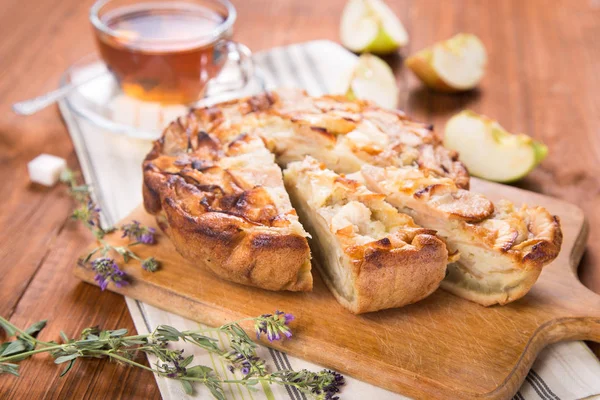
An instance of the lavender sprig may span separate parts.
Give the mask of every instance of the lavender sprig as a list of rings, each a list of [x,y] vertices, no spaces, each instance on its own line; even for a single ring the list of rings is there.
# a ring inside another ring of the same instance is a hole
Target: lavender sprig
[[[92,199],[91,195],[91,191],[88,185],[78,183],[77,176],[75,172],[67,168],[61,173],[60,180],[68,186],[69,193],[78,204],[78,207],[73,211],[72,218],[82,222],[94,235],[98,239],[102,239],[105,235],[114,231],[114,227],[102,228],[100,221],[100,214],[101,210]]]
[[[66,364],[61,376],[65,375],[78,359],[93,358],[108,358],[119,363],[144,369],[163,377],[179,381],[187,393],[193,393],[195,384],[201,384],[207,387],[213,396],[218,399],[225,399],[223,386],[229,384],[241,384],[250,388],[261,383],[291,386],[310,397],[321,400],[335,400],[345,379],[339,374],[326,369],[320,372],[283,370],[269,373],[263,360],[258,357],[255,350],[256,346],[241,327],[240,322],[249,320],[253,322],[259,336],[265,334],[263,327],[266,322],[273,330],[289,329],[289,322],[294,318],[290,315],[278,311],[274,314],[267,314],[230,323],[217,328],[208,328],[191,331],[180,331],[173,327],[164,325],[158,326],[151,334],[127,336],[127,329],[101,330],[97,327],[86,328],[81,333],[79,339],[71,339],[61,332],[62,343],[40,341],[36,334],[45,327],[46,321],[40,321],[24,331],[18,328],[0,316],[0,324],[5,330],[8,336],[15,336],[15,341],[0,344],[0,374],[7,373],[19,376],[19,362],[38,353],[50,353],[56,364]],[[183,350],[169,348],[180,340],[190,343],[228,361],[232,371],[239,368],[243,376],[241,379],[223,379],[212,368],[201,365],[193,365],[194,357],[185,355]],[[218,347],[217,340],[205,335],[213,330],[229,336],[232,349],[225,349]],[[157,360],[151,368],[134,360],[140,352],[154,356]],[[107,268],[113,267],[105,261]]]
[[[280,339],[282,334],[289,338],[292,338],[292,333],[288,326],[290,322],[294,320],[294,316],[277,310],[274,314],[265,314],[255,320],[255,328],[257,339],[262,333],[266,334],[269,341],[278,340]]]
[[[109,256],[113,253],[120,255],[126,264],[131,258],[137,260],[143,269],[150,272],[155,272],[159,267],[159,262],[153,257],[143,259],[136,255],[129,247],[139,244],[155,244],[155,229],[150,227],[144,227],[137,221],[123,225],[121,229],[123,238],[128,237],[131,242],[125,246],[113,246],[104,240],[105,235],[115,231],[115,227],[103,228],[100,220],[101,210],[93,200],[89,186],[79,183],[76,175],[72,170],[66,169],[61,175],[61,181],[68,186],[70,194],[79,205],[72,214],[72,218],[82,222],[92,233],[100,243],[100,246],[94,249],[79,261],[80,265],[91,268],[96,274],[95,279],[104,291],[110,282],[114,283],[118,288],[128,283],[127,276],[124,271],[120,269],[114,259]],[[93,261],[92,257],[97,253],[101,255]]]
[[[118,288],[128,284],[125,273],[120,269],[113,259],[105,257],[95,259],[91,262],[92,268],[96,274],[95,279],[98,283],[101,289],[104,290],[110,282],[113,282]]]
[[[154,237],[155,233],[155,229],[151,227],[145,227],[141,225],[139,221],[134,220],[129,224],[123,225],[121,228],[122,233],[122,238],[128,237],[131,240],[144,244],[154,244],[155,239]]]

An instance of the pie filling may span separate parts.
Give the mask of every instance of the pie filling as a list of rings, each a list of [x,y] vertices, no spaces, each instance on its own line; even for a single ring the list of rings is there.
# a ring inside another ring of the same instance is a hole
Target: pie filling
[[[321,271],[327,284],[337,297],[342,297],[347,303],[354,304],[360,301],[361,293],[357,292],[362,270],[373,248],[380,252],[417,251],[411,243],[417,234],[431,235],[431,232],[418,227],[409,216],[401,213],[384,201],[384,196],[370,191],[361,183],[343,177],[326,168],[311,157],[307,157],[303,162],[292,162],[284,172],[284,180],[289,194],[302,222],[311,235],[310,243]],[[444,253],[438,269],[439,277],[436,288],[444,274],[447,254],[439,239],[432,239],[432,248],[440,249]],[[404,293],[395,293],[396,298],[402,298]],[[406,297],[410,298],[412,294],[407,292]],[[397,265],[387,265],[389,269]]]
[[[557,256],[560,248],[561,236],[557,220],[543,208],[523,206],[519,209],[507,201],[485,204],[486,199],[474,198],[475,194],[465,195],[463,190],[443,180],[425,176],[418,170],[401,171],[397,168],[379,168],[367,166],[361,170],[369,189],[385,194],[390,203],[413,218],[418,225],[435,230],[445,241],[451,254],[457,253],[458,259],[448,265],[448,275],[441,286],[454,293],[486,305],[507,303],[524,295],[537,279],[542,267]]]

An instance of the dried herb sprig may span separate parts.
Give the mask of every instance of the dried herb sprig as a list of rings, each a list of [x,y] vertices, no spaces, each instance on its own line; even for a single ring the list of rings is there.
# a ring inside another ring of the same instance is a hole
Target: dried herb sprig
[[[290,332],[289,323],[292,319],[291,315],[277,311],[273,314],[267,314],[226,324],[216,328],[208,328],[191,331],[180,331],[170,326],[160,325],[150,334],[127,336],[127,329],[104,330],[94,327],[84,329],[78,339],[74,339],[61,332],[62,343],[40,341],[36,336],[47,322],[42,320],[23,331],[1,316],[0,323],[9,337],[14,336],[16,340],[0,344],[0,374],[7,373],[19,376],[19,362],[38,353],[48,353],[53,357],[56,364],[67,364],[60,376],[65,375],[78,359],[93,358],[108,358],[119,363],[148,370],[160,376],[180,381],[187,394],[193,393],[195,384],[205,385],[216,399],[225,399],[223,386],[229,384],[240,384],[252,389],[261,382],[295,387],[303,393],[319,400],[335,400],[345,379],[339,374],[325,369],[320,372],[283,370],[269,373],[263,360],[256,355],[256,346],[239,324],[244,321],[252,321],[258,338],[265,333],[265,329],[282,334]],[[243,374],[241,379],[223,379],[212,368],[202,365],[193,365],[194,355],[184,356],[184,350],[170,348],[170,345],[181,341],[190,343],[220,357],[230,364],[230,371],[239,370]],[[231,343],[231,349],[224,349],[218,346],[217,340],[205,335],[211,331],[217,331],[228,336]],[[141,352],[155,356],[157,360],[153,366],[149,367],[135,361],[135,356]],[[274,335],[273,340],[279,339]]]
[[[100,219],[101,209],[92,199],[90,186],[83,184],[79,184],[76,172],[66,168],[61,175],[61,181],[67,185],[69,192],[78,205],[72,214],[72,218],[81,222],[89,229],[101,245],[91,251],[79,261],[80,265],[90,267],[96,273],[95,278],[103,291],[112,282],[118,287],[128,284],[128,278],[125,272],[121,270],[113,258],[109,257],[112,253],[120,255],[126,264],[131,258],[137,260],[145,271],[155,272],[159,267],[159,262],[153,257],[143,259],[135,254],[130,248],[135,245],[142,244],[150,245],[155,243],[155,228],[142,226],[138,221],[133,221],[120,227],[123,238],[127,237],[131,241],[125,246],[114,246],[105,241],[104,236],[118,229],[112,227],[106,228],[102,227]],[[92,256],[99,254],[97,258],[92,261]]]

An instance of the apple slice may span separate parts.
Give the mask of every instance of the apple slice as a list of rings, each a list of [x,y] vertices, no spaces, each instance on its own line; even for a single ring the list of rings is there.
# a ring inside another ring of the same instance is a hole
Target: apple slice
[[[458,151],[460,158],[472,175],[485,179],[498,182],[510,182],[518,180],[526,175],[546,157],[548,150],[545,145],[524,134],[512,134],[506,131],[498,122],[487,117],[467,110],[452,117],[447,123],[445,129],[444,145],[448,148]]]
[[[334,93],[343,94],[350,100],[361,99],[372,101],[381,107],[395,109],[398,105],[399,89],[393,71],[387,63],[378,57],[371,54],[364,54],[357,58],[356,64],[349,70],[345,74],[341,72],[341,78]]]
[[[449,39],[435,44],[416,53],[405,61],[405,65],[409,68],[428,86],[433,89],[444,92],[456,92],[469,90],[477,86],[484,74],[487,61],[487,55],[485,47],[479,38],[472,34],[460,33]]]
[[[405,46],[408,42],[408,35],[401,22],[389,7],[381,0],[349,0],[344,9],[342,15],[340,27],[340,31],[341,41],[343,45],[352,51],[357,53],[368,52],[379,54],[388,54],[393,52],[401,46]]]

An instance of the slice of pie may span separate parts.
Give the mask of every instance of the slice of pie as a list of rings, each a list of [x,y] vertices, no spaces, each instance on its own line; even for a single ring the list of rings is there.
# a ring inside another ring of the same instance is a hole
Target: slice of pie
[[[306,232],[300,224],[284,187],[280,168],[275,164],[273,154],[268,151],[259,137],[233,131],[217,130],[207,134],[201,120],[206,111],[199,110],[170,124],[144,162],[144,204],[147,211],[157,216],[160,227],[165,231],[181,254],[196,265],[209,269],[222,278],[235,282],[271,290],[307,291],[312,289],[310,254]]]
[[[457,261],[448,265],[448,275],[442,284],[443,288],[453,293],[486,306],[511,302],[525,295],[538,278],[543,266],[557,257],[561,246],[562,236],[558,219],[542,207],[515,207],[509,200],[494,204],[482,195],[459,188],[452,179],[437,177],[428,170],[417,167],[386,167],[364,166],[361,172],[369,189],[385,194],[388,201],[402,212],[409,214],[418,224],[434,230],[446,241],[449,251],[460,255]]]
[[[311,246],[321,268],[321,274],[330,290],[341,304],[353,313],[361,313],[402,306],[421,300],[436,290],[445,275],[448,256],[445,244],[437,238],[434,231],[418,227],[410,216],[400,213],[384,200],[385,196],[371,192],[358,182],[338,175],[311,157],[307,157],[304,161],[290,163],[284,173],[285,184],[302,221],[312,235]]]

